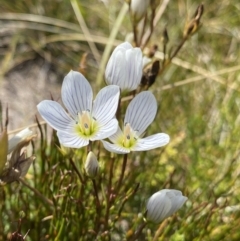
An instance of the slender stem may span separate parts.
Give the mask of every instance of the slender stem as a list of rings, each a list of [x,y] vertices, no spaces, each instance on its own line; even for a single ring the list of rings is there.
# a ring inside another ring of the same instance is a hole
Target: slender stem
[[[80,1],[74,0],[72,0],[70,1],[76,17],[82,30],[84,34],[90,41],[88,41],[88,43],[92,53],[93,53],[95,60],[99,63],[101,56],[96,46],[94,41],[92,41],[92,37],[90,32],[82,15],[80,8]]]
[[[140,235],[141,234],[143,229],[146,227],[147,223],[148,222],[145,222],[141,224],[139,228],[134,235],[128,238],[127,237],[127,241],[133,241],[137,239]]]
[[[97,79],[96,81],[98,86],[101,86],[103,82],[102,79],[108,59],[112,49],[114,41],[115,40],[118,33],[119,33],[119,28],[123,25],[121,25],[129,8],[129,5],[125,2],[124,2],[116,20],[114,24],[113,25],[112,30],[108,39],[108,41],[101,59],[99,70],[97,75]]]
[[[123,161],[121,173],[118,183],[116,191],[116,195],[118,193],[121,187],[125,171],[127,163],[127,160],[128,154],[124,154],[123,159]]]
[[[112,185],[113,172],[115,157],[113,157],[115,156],[111,157],[110,164],[109,176],[108,185],[108,200],[111,193]]]
[[[138,47],[138,43],[137,34],[137,26],[135,22],[133,24],[133,28],[134,38],[135,46]]]
[[[145,40],[145,41],[142,46],[142,48],[143,50],[145,46],[146,46],[150,39],[154,30],[154,23],[155,13],[156,13],[155,9],[152,9],[152,11],[150,23],[150,32],[148,36]],[[143,37],[142,38],[143,40]]]
[[[96,204],[96,214],[95,229],[96,235],[99,231],[99,227],[100,225],[99,220],[101,216],[100,213],[101,215],[101,207],[99,199],[97,185],[96,186],[96,182],[93,178],[92,181],[94,189],[94,192]]]
[[[171,54],[170,60],[172,60],[177,54],[184,44],[188,38],[188,36],[185,36],[185,38],[184,36],[182,40],[176,49],[175,50],[173,54]]]
[[[153,22],[153,27],[155,28],[157,24],[162,16],[167,6],[170,1],[171,0],[163,0],[161,5],[159,9],[158,9]],[[143,37],[142,44],[141,48],[144,49],[144,48],[147,44],[147,42],[150,37],[149,37],[151,34],[151,29],[148,29],[145,33]]]
[[[90,140],[89,143],[87,147],[87,152],[93,151],[92,150],[92,142]]]
[[[107,195],[106,202],[106,211],[104,225],[104,230],[107,231],[108,230],[108,226],[109,212],[111,206],[110,205],[110,193],[108,197]]]
[[[118,211],[118,213],[114,220],[115,223],[120,217],[122,212],[122,211],[124,207],[124,206],[129,199],[130,198],[138,191],[139,187],[139,185],[141,184],[137,183],[136,187],[132,190],[130,194],[125,197]]]
[[[70,159],[69,159],[71,164],[73,167],[73,168],[77,174],[79,178],[81,183],[83,184],[81,185],[84,185],[84,181],[82,176],[77,167],[71,157]]]
[[[143,27],[141,32],[141,36],[139,40],[139,45],[140,47],[142,42],[143,36],[145,32],[147,21],[147,13],[144,18],[144,20]]]
[[[163,230],[166,226],[168,222],[168,219],[165,219],[161,224],[156,232],[154,237],[152,241],[157,241],[159,236],[161,235]]]
[[[163,61],[162,65],[164,66],[165,65],[166,57],[166,53],[167,45],[165,42],[163,45],[163,53],[164,57],[163,55]]]
[[[177,47],[173,53],[174,54],[171,54],[170,58],[166,60],[165,58],[164,60],[164,64],[160,70],[158,75],[162,74],[162,73],[171,62],[172,60],[178,53],[188,38],[188,36],[185,36],[181,41],[179,45]]]
[[[111,207],[111,203],[112,187],[112,182],[114,166],[115,157],[112,157],[110,163],[109,178],[108,183],[108,187],[106,199],[106,206],[105,223],[105,230],[108,230],[108,225],[109,211]]]
[[[29,188],[30,190],[34,192],[34,194],[35,194],[39,197],[47,204],[52,207],[54,206],[54,204],[51,200],[47,198],[37,190],[31,186],[20,177],[18,180],[25,186]]]

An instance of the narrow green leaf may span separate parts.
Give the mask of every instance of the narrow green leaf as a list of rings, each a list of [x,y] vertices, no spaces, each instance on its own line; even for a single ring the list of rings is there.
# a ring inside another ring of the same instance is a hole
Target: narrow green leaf
[[[2,172],[4,167],[7,160],[8,148],[8,138],[7,131],[8,130],[4,129],[0,136],[0,175]]]

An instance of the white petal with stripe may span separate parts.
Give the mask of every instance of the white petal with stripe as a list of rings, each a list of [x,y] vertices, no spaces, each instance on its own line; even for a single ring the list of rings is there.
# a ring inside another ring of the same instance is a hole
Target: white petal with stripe
[[[70,71],[65,77],[62,86],[62,90],[61,92],[62,96],[62,100],[65,106],[72,116],[75,118],[79,112],[85,111],[89,110],[91,113],[93,96],[92,89],[89,83],[84,76],[80,73],[76,71]]]
[[[127,108],[126,115],[124,121],[124,125],[128,123],[129,123],[132,128],[134,131],[138,131],[138,136],[142,136],[141,135],[152,122],[154,120],[157,110],[157,103],[155,98],[153,94],[149,91],[144,91],[135,96],[134,98],[130,103]]]
[[[153,149],[164,146],[169,143],[170,139],[169,135],[168,135],[164,133],[160,133],[145,137],[147,138],[142,138],[138,139],[136,144],[133,148],[132,146],[132,151],[145,151]]]
[[[121,146],[114,144],[112,144],[106,141],[101,141],[103,144],[105,149],[106,149],[110,152],[116,153],[119,154],[125,154],[130,152],[130,150]]]
[[[95,102],[94,100],[93,106],[92,115],[101,126],[104,125],[114,118],[118,106],[119,100],[120,91],[118,86],[114,85],[110,85],[100,90],[96,97]]]
[[[106,139],[107,138],[112,135],[116,132],[118,127],[118,123],[117,119],[113,118],[115,119],[110,120],[107,124],[102,126],[99,130],[94,136],[90,138],[91,141],[98,140]]]
[[[37,105],[38,110],[42,117],[52,128],[56,130],[73,132],[73,130],[75,123],[73,119],[69,116],[60,104],[54,101],[48,100],[44,100]]]
[[[80,148],[89,144],[89,140],[87,139],[85,139],[79,136],[74,133],[65,132],[61,131],[58,131],[57,134],[59,141],[63,146],[67,147],[76,148]]]

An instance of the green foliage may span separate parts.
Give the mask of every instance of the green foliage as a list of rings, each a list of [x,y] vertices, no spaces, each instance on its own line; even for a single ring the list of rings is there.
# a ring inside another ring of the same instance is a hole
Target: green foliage
[[[110,201],[108,194],[110,169],[114,168],[114,175],[110,181],[113,186],[117,186],[123,162],[121,155],[114,158],[103,150],[99,143],[94,143],[93,149],[98,155],[101,167],[100,174],[94,182],[84,174],[83,167],[88,151],[84,148],[76,151],[59,149],[59,144],[55,133],[51,134],[45,125],[38,127],[39,133],[35,148],[36,159],[25,180],[34,190],[21,183],[14,183],[0,188],[0,240],[7,240],[10,234],[17,230],[21,210],[25,214],[21,221],[21,230],[22,236],[30,230],[26,240],[32,241],[41,240],[96,240],[96,229],[101,234],[97,240],[125,240],[133,235],[142,223],[147,199],[155,192],[164,188],[180,189],[188,199],[187,203],[175,214],[159,226],[151,224],[144,228],[138,240],[152,240],[157,230],[162,230],[157,240],[186,241],[214,241],[227,240],[236,241],[240,240],[239,172],[240,168],[239,149],[240,124],[239,119],[240,64],[239,31],[239,1],[208,1],[204,2],[205,11],[202,18],[203,25],[197,33],[188,39],[171,65],[167,66],[150,89],[155,95],[159,104],[159,110],[154,122],[148,129],[148,134],[159,132],[169,133],[171,140],[168,146],[151,151],[130,154],[121,188],[112,206],[108,209]],[[57,70],[57,75],[62,76],[71,68],[77,69],[84,53],[91,52],[85,36],[78,22],[70,1],[46,1],[22,0],[17,1],[1,0],[0,20],[4,30],[11,27],[12,32],[7,35],[0,35],[9,44],[2,46],[1,58],[2,64],[1,73],[4,74],[19,64],[39,56],[50,62]],[[169,38],[167,53],[172,54],[181,40],[186,20],[191,18],[197,6],[196,1],[170,1],[150,40],[148,47],[157,44],[160,52],[164,51],[160,40],[163,29],[167,23]],[[103,52],[111,29],[122,3],[113,0],[108,10],[100,1],[79,1],[81,12],[94,38],[99,52]],[[85,73],[98,90],[95,81],[98,60],[91,56],[87,60]],[[130,19],[126,15],[117,38],[123,40],[131,28]],[[34,13],[34,20],[18,19],[9,13]],[[101,206],[97,206],[94,191],[94,184],[100,194]],[[47,17],[55,18],[51,23]],[[185,80],[196,79],[183,84]]]

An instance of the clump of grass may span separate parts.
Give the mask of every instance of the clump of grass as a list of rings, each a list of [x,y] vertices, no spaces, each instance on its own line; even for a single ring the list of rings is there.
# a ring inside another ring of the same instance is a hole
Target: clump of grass
[[[37,124],[38,140],[34,147],[36,159],[31,170],[23,181],[0,188],[1,202],[0,239],[6,240],[9,235],[17,231],[23,236],[29,231],[26,240],[109,240],[130,240],[138,235],[139,240],[239,240],[239,151],[239,65],[238,32],[239,20],[235,2],[204,1],[204,13],[201,19],[203,24],[198,32],[193,35],[193,28],[188,27],[198,25],[198,8],[195,2],[173,2],[163,1],[167,6],[153,30],[153,17],[158,13],[148,9],[145,30],[149,29],[152,38],[144,37],[135,43],[143,48],[152,59],[152,63],[160,62],[157,73],[151,64],[144,70],[145,81],[141,88],[151,90],[155,95],[159,104],[158,114],[150,132],[167,132],[171,137],[171,142],[166,148],[132,155],[125,170],[121,188],[113,203],[110,203],[111,189],[118,181],[121,174],[122,160],[112,157],[109,153],[99,152],[98,157],[102,165],[102,170],[95,184],[83,173],[83,165],[87,152],[84,148],[73,153],[72,151],[62,152],[56,134],[47,128],[46,124]],[[98,3],[97,8],[95,1],[82,2],[81,6],[74,1],[50,2],[46,6],[42,3],[19,1],[15,6],[11,1],[3,0],[2,5],[5,13],[0,15],[0,19],[4,27],[4,40],[1,46],[2,75],[15,66],[29,59],[34,59],[39,56],[53,63],[62,74],[72,68],[77,69],[82,55],[86,52],[90,52],[86,60],[82,59],[82,64],[86,64],[85,73],[94,82],[101,59],[94,54],[88,42],[93,43],[99,53],[103,53],[105,44],[110,44],[106,55],[105,63],[109,56],[112,45],[123,39],[127,33],[138,26],[132,24],[130,17],[124,20],[112,42],[108,42],[109,28],[117,17],[118,10],[114,6],[120,2],[110,3],[108,19],[100,11],[107,11],[104,5]],[[173,188],[182,190],[188,198],[185,208],[159,225],[152,224],[140,230],[143,219],[145,202],[151,194],[162,188]],[[89,28],[87,34],[79,24],[78,14],[82,14],[83,19]],[[94,184],[100,194],[101,206],[97,202]],[[103,85],[103,80],[94,85],[96,89]],[[114,168],[110,183],[109,175]],[[159,46],[151,52],[153,45]],[[163,5],[159,5],[156,10],[160,10]],[[19,231],[19,218],[22,226]],[[155,80],[149,84],[150,77]],[[129,101],[131,95],[124,100]],[[99,150],[96,144],[95,151]]]

